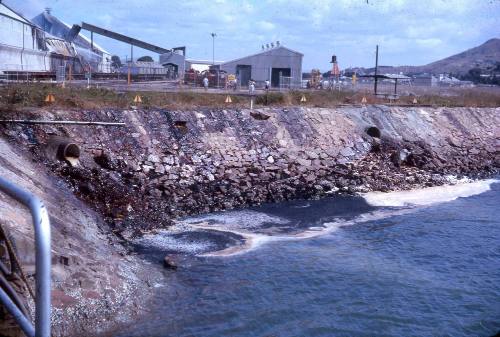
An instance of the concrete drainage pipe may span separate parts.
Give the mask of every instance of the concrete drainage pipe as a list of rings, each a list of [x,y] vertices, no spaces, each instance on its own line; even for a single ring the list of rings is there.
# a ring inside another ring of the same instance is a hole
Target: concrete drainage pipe
[[[47,156],[55,159],[68,162],[69,164],[73,166],[77,165],[81,154],[80,148],[77,144],[66,138],[60,137],[54,137],[49,140],[47,148]]]

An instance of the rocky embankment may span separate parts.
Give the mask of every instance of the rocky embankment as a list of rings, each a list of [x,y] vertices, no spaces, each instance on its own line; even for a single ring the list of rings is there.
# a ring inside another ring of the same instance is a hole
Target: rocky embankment
[[[47,142],[53,134],[62,136],[80,145],[83,150],[79,165],[75,167],[57,161],[51,165],[52,170],[69,182],[76,194],[105,216],[115,233],[127,238],[144,230],[167,225],[175,217],[198,213],[215,211],[265,202],[274,202],[291,199],[320,197],[337,192],[351,193],[374,190],[388,191],[443,184],[445,175],[462,175],[479,176],[491,174],[499,165],[497,140],[498,109],[458,109],[390,108],[382,106],[371,106],[366,108],[318,109],[302,108],[253,110],[148,111],[60,112],[46,118],[121,120],[127,123],[127,128],[37,128],[39,142]]]
[[[482,177],[497,173],[499,168],[500,108],[404,108],[379,106],[331,108],[303,108],[240,110],[202,109],[195,111],[140,110],[76,111],[39,110],[24,113],[22,117],[44,119],[124,121],[127,127],[38,126],[14,125],[2,127],[4,152],[16,152],[19,159],[11,159],[8,166],[3,158],[2,173],[7,172],[14,181],[24,179],[25,186],[49,201],[48,209],[55,218],[55,250],[71,256],[79,256],[82,261],[58,265],[61,270],[56,289],[65,301],[54,302],[62,318],[82,311],[91,320],[86,311],[91,301],[83,302],[71,294],[76,288],[92,288],[93,293],[85,293],[95,302],[108,303],[107,313],[116,309],[108,298],[110,288],[119,293],[117,285],[135,284],[139,286],[152,283],[136,277],[138,272],[129,269],[139,264],[118,242],[125,243],[132,237],[154,228],[168,226],[175,217],[298,198],[315,198],[337,193],[353,193],[375,190],[386,191],[444,184],[448,175]],[[52,144],[62,141],[72,142],[80,147],[79,163],[75,165],[57,159]],[[89,280],[75,285],[76,276]],[[3,219],[12,215],[3,211],[0,215]],[[52,187],[54,194],[43,189],[47,185]],[[54,200],[55,195],[63,195],[62,200]],[[83,269],[90,272],[74,276]],[[33,167],[24,173],[22,167]],[[74,218],[72,212],[83,215]]]

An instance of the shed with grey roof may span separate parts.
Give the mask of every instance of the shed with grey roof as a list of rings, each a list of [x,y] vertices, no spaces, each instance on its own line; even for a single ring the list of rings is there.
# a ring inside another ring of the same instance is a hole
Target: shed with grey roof
[[[256,54],[225,62],[215,66],[215,67],[228,73],[236,75],[238,82],[241,86],[247,86],[250,80],[256,81],[258,86],[262,86],[266,79],[270,81],[272,87],[279,87],[296,88],[300,87],[302,76],[302,64],[303,54],[283,46],[279,46],[274,48],[266,49]]]

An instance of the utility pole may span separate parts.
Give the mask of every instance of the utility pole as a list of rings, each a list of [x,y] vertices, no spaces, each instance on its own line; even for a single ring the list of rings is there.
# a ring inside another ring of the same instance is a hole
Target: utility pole
[[[378,72],[378,45],[376,45],[376,58],[375,67],[374,90],[375,95],[377,95],[377,86],[378,76],[377,78]]]

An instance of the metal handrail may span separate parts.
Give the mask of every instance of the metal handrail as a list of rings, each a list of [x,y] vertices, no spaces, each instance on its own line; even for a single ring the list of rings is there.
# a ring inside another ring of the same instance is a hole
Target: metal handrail
[[[23,315],[19,310],[16,312],[17,307],[10,301],[10,306],[9,303],[10,298],[4,292],[0,292],[0,300],[7,308],[26,335],[30,337],[49,337],[51,328],[51,247],[51,232],[49,219],[47,211],[44,205],[39,198],[1,177],[0,178],[0,190],[25,206],[30,210],[32,217],[35,234],[36,279],[35,320],[35,330],[28,318]]]

